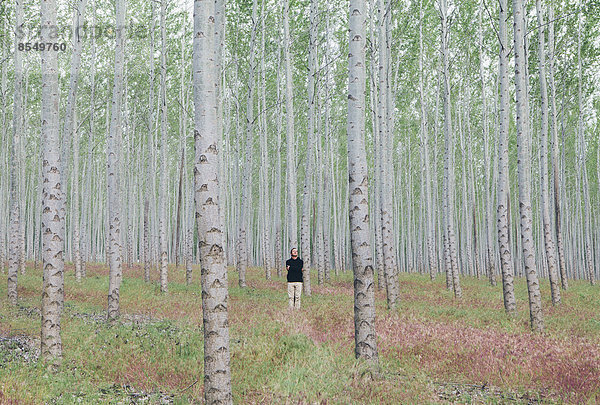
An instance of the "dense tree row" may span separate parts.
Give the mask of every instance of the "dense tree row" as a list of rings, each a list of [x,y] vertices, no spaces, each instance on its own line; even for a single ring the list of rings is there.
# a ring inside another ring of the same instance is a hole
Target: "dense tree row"
[[[119,286],[132,263],[143,263],[146,282],[157,271],[162,293],[168,293],[168,263],[184,264],[188,283],[192,282],[192,264],[201,261],[207,354],[216,349],[206,374],[217,379],[214,399],[230,398],[226,321],[226,266],[236,266],[242,288],[248,266],[263,266],[266,278],[282,275],[283,260],[290,248],[298,246],[308,268],[315,268],[319,285],[345,269],[355,269],[356,355],[376,360],[373,288],[385,289],[390,310],[401,301],[398,272],[445,273],[447,287],[460,299],[462,276],[486,277],[493,286],[501,279],[505,309],[510,314],[516,310],[513,279],[524,275],[527,281],[532,329],[543,330],[539,280],[549,278],[553,305],[558,305],[570,279],[586,279],[594,285],[600,266],[600,54],[600,10],[592,3],[524,2],[391,1],[335,3],[320,1],[193,1],[193,17],[190,5],[172,1],[109,0],[29,1],[0,2],[1,90],[0,264],[7,267],[9,301],[17,303],[18,274],[25,272],[25,260],[44,263],[43,353],[55,358],[61,350],[59,331],[64,260],[74,263],[76,280],[86,277],[86,262],[109,263],[108,320],[119,317]],[[19,51],[19,44],[68,43],[67,51]],[[311,294],[310,273],[305,272],[304,289]]]

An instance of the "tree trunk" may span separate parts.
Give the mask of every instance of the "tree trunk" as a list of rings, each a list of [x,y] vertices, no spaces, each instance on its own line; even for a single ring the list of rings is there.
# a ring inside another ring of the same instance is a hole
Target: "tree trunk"
[[[14,76],[13,135],[11,153],[11,159],[13,163],[10,166],[10,205],[9,218],[10,228],[8,236],[9,248],[7,293],[10,304],[16,305],[18,297],[17,286],[21,237],[21,217],[19,187],[20,178],[19,165],[25,162],[20,162],[19,155],[21,139],[23,132],[23,94],[22,90],[23,76],[23,63],[22,58],[23,52],[18,50],[18,38],[15,37],[14,62]],[[23,0],[15,0],[15,32],[22,30],[24,9],[23,4]],[[56,63],[55,59],[50,58],[49,63]],[[54,8],[55,4],[53,3],[47,7]],[[56,11],[52,9],[53,15],[56,16]],[[43,100],[47,103],[52,100]],[[45,111],[46,115],[50,112]],[[44,78],[47,80],[53,78]],[[47,97],[51,94],[48,92]]]
[[[541,5],[541,0],[536,0],[536,6],[537,18],[539,29],[539,64],[541,108],[540,160],[541,192],[542,221],[545,251],[547,260],[549,278],[551,288],[552,304],[557,306],[560,302],[560,293],[556,259],[556,251],[553,237],[549,203],[547,152],[548,138],[548,98],[546,84],[545,59],[545,38],[544,23]]]
[[[298,242],[297,237],[297,206],[295,145],[294,122],[293,89],[291,43],[289,29],[289,0],[284,0],[283,11],[284,33],[284,53],[286,77],[286,133],[287,153],[286,164],[287,170],[286,174],[287,180],[287,211],[286,220],[288,224],[288,248],[291,249],[297,246]]]
[[[488,158],[489,156],[489,131],[487,119],[487,103],[484,73],[483,46],[483,0],[479,10],[479,73],[481,83],[482,101],[482,122],[484,141],[484,153],[485,175],[485,202],[486,222],[485,227],[487,242],[487,273],[489,281],[492,286],[496,286],[495,267],[495,260],[493,246],[494,246],[492,233],[494,227],[490,178],[491,163]]]
[[[149,201],[147,196],[144,201],[144,205],[143,234],[143,253],[144,261],[144,280],[147,284],[150,282],[150,268],[149,245],[150,241],[149,240]]]
[[[561,201],[558,151],[559,153],[558,130],[557,116],[556,107],[556,88],[554,80],[554,7],[552,2],[549,2],[548,7],[549,32],[548,43],[549,68],[548,81],[550,89],[550,110],[552,161],[552,169],[553,177],[552,177],[554,197],[554,214],[559,270],[561,281],[561,285],[564,290],[568,290],[568,282],[566,274],[566,267],[562,233],[561,214]]]
[[[155,6],[155,1],[151,2],[150,34],[149,65],[149,86],[148,109],[147,121],[148,133],[148,142],[147,149],[148,149],[145,185],[145,192],[146,196],[144,204],[145,213],[144,214],[144,233],[143,237],[144,243],[144,267],[145,281],[150,283],[150,274],[152,263],[154,262],[152,244],[153,246],[153,238],[152,225],[150,222],[150,217],[153,212],[152,208],[154,204],[150,205],[154,200],[154,180],[155,176],[154,153],[154,130],[155,126],[154,111],[154,104],[155,100],[154,91],[155,72],[154,51]]]
[[[10,52],[10,40],[6,41],[7,35],[4,35],[1,40],[2,46],[2,68],[0,74],[0,92],[2,95],[2,136],[1,145],[5,145],[0,152],[7,162],[9,154],[8,143],[8,134],[9,126],[7,120],[7,115],[8,105],[7,101],[8,89],[7,91],[8,55]],[[5,215],[0,215],[0,272],[4,274],[5,262],[5,251],[6,247],[5,240]],[[0,199],[0,208],[4,213],[8,208],[5,204],[5,198]],[[4,181],[5,177],[0,182],[0,188],[5,192],[9,186],[6,186]],[[7,32],[8,22],[3,18],[2,25],[3,32]],[[2,170],[6,170],[5,165]]]
[[[579,149],[579,160],[578,158],[579,175],[583,191],[583,198],[585,214],[582,220],[582,225],[584,233],[585,242],[585,257],[584,261],[588,279],[591,285],[595,285],[594,260],[592,250],[591,225],[590,227],[591,214],[589,189],[587,172],[587,168],[585,162],[585,152],[586,148],[585,143],[583,117],[582,80],[581,35],[581,2],[580,0],[578,15],[578,28],[577,32],[578,36],[577,48],[578,64],[578,127]]]
[[[176,220],[175,241],[175,245],[174,249],[175,253],[175,265],[177,270],[179,263],[180,252],[181,226],[181,206],[183,202],[183,190],[185,155],[185,146],[184,142],[181,147],[181,157],[179,175],[178,195],[177,199]],[[185,137],[185,131],[182,130],[183,137]]]
[[[167,109],[166,86],[166,19],[167,7],[166,0],[161,0],[160,26],[161,32],[161,62],[160,66],[161,72],[160,112],[161,118],[161,148],[160,152],[161,168],[159,198],[159,238],[160,260],[160,290],[164,293],[168,293],[168,268],[167,245],[167,188],[168,190],[167,179],[168,166],[167,161]]]
[[[66,109],[63,133],[63,137],[68,137],[72,136],[73,148],[73,175],[72,179],[73,199],[72,203],[74,217],[71,220],[73,228],[73,248],[76,280],[80,282],[82,276],[80,246],[80,234],[79,223],[80,219],[79,206],[79,137],[77,129],[76,114],[78,84],[82,47],[83,43],[80,37],[80,28],[83,24],[87,0],[80,0],[73,12],[73,24],[72,28],[73,36],[73,52],[71,62],[70,83]],[[68,162],[63,162],[64,166]]]
[[[525,23],[524,14],[525,10],[523,0],[513,0],[515,68],[516,125],[517,133],[518,155],[518,174],[520,218],[521,228],[521,243],[528,289],[531,327],[535,332],[541,332],[544,327],[539,284],[537,272],[532,220],[531,192],[530,188],[531,180],[531,172],[529,134],[529,110],[527,96],[527,85],[525,79],[526,64],[525,49]]]
[[[462,291],[460,285],[458,263],[456,237],[454,227],[454,212],[455,208],[454,199],[454,187],[455,189],[453,157],[454,151],[451,116],[450,81],[449,73],[448,50],[448,28],[447,7],[446,0],[440,0],[440,13],[442,29],[441,38],[441,42],[443,61],[444,131],[446,143],[445,174],[444,173],[445,182],[444,186],[445,192],[444,205],[446,234],[447,234],[448,251],[451,268],[453,290],[456,298],[462,298]]]
[[[379,10],[379,81],[378,98],[377,102],[378,110],[380,153],[380,176],[381,180],[380,195],[380,210],[382,230],[385,281],[387,296],[387,304],[389,309],[395,308],[399,302],[399,295],[398,272],[394,243],[392,187],[393,187],[393,164],[391,158],[392,141],[391,137],[392,131],[388,127],[387,97],[389,92],[386,29],[387,12],[384,0],[379,0],[378,4]]]
[[[252,28],[250,46],[250,57],[247,83],[248,91],[246,109],[246,131],[242,189],[240,217],[238,221],[238,264],[239,287],[246,288],[246,272],[249,260],[248,243],[247,239],[249,219],[252,215],[252,164],[253,144],[254,122],[254,93],[255,51],[256,33],[258,25],[257,6],[257,0],[253,0],[252,11]]]
[[[381,205],[380,198],[381,194],[380,190],[381,186],[381,144],[380,140],[378,110],[375,105],[378,99],[378,87],[376,73],[378,60],[375,56],[375,51],[378,47],[379,43],[373,26],[377,19],[376,15],[372,10],[376,7],[371,7],[371,16],[369,20],[369,34],[371,39],[369,59],[370,87],[369,108],[372,118],[373,156],[373,164],[374,168],[373,173],[372,186],[373,203],[371,207],[372,210],[370,214],[373,219],[372,225],[374,229],[373,232],[375,273],[377,278],[377,290],[383,288],[384,284],[384,267],[383,240],[381,222]]]
[[[215,3],[211,1],[195,0],[194,7],[193,65],[195,120],[195,156],[194,179],[196,213],[200,252],[204,341],[204,397],[207,404],[233,404],[231,382],[227,298],[228,300],[227,279],[223,242],[224,226],[220,213],[219,194],[219,142],[216,88],[217,84],[217,71],[213,53],[214,49],[220,50],[219,44],[215,44],[214,25]]]
[[[108,237],[109,279],[108,306],[108,320],[112,321],[119,317],[119,296],[122,277],[122,253],[121,230],[120,163],[121,150],[119,150],[121,137],[121,110],[123,87],[124,53],[126,33],[125,21],[126,9],[126,0],[116,0],[116,35],[115,48],[114,79],[109,133],[107,143],[107,186],[108,204],[107,208],[109,227]]]
[[[263,263],[266,279],[271,281],[271,271],[273,267],[270,231],[270,222],[271,216],[266,214],[269,212],[269,202],[270,200],[268,182],[268,173],[269,169],[268,158],[268,133],[267,114],[266,91],[267,86],[265,61],[267,58],[265,47],[265,39],[266,33],[265,22],[267,18],[265,10],[265,1],[261,1],[261,6],[261,100],[262,104],[261,119],[262,126],[260,147],[261,145],[261,179],[260,183],[261,187],[261,205],[263,212],[263,220],[264,226],[261,239],[263,247]]]
[[[64,298],[64,246],[65,224],[65,195],[62,188],[59,134],[59,109],[58,54],[51,50],[41,51],[42,95],[41,130],[43,146],[43,176],[42,227],[43,283],[41,313],[41,356],[44,361],[56,367],[60,364],[62,356],[61,328],[60,321]],[[41,42],[51,42],[51,33],[57,22],[57,8],[55,0],[46,0],[41,2]]]
[[[509,104],[509,80],[507,74],[509,48],[508,47],[507,31],[508,7],[507,0],[500,0],[499,29],[500,50],[499,55],[500,97],[498,143],[498,175],[497,198],[497,229],[503,287],[503,299],[506,312],[511,315],[516,312],[516,304],[514,292],[514,273],[510,242],[510,225],[509,170],[508,138],[510,113]]]
[[[316,60],[317,0],[311,0],[310,5],[310,27],[308,57],[308,111],[306,161],[304,184],[303,186],[301,224],[301,254],[304,260],[303,285],[306,295],[311,296],[310,271],[312,266],[311,259],[311,240],[310,215],[313,204],[312,200],[315,145],[315,90]],[[323,280],[319,276],[319,285]]]
[[[276,85],[277,89],[277,100],[278,104],[277,111],[277,147],[276,151],[277,161],[276,174],[274,180],[274,199],[273,210],[275,219],[275,264],[277,271],[277,276],[282,278],[283,270],[282,245],[282,231],[281,208],[281,189],[282,167],[282,161],[281,157],[282,153],[282,138],[281,133],[282,123],[281,90],[280,70],[278,68]],[[281,44],[278,51],[278,61],[277,66],[280,66]]]
[[[427,129],[427,119],[426,108],[423,79],[423,21],[424,15],[423,4],[423,0],[420,0],[419,7],[419,80],[420,108],[420,127],[421,143],[423,152],[423,167],[425,183],[424,187],[426,196],[426,215],[427,251],[429,274],[432,281],[435,277],[437,272],[435,246],[435,211],[433,207],[431,180],[429,157],[429,139]]]
[[[368,179],[364,137],[365,133],[365,20],[366,16],[364,0],[350,0],[349,11],[349,73],[348,96],[348,119],[347,123],[348,145],[349,210],[351,246],[354,275],[354,299],[355,351],[356,357],[368,360],[376,365],[378,360],[375,330],[375,305],[372,257],[370,245],[368,206]]]

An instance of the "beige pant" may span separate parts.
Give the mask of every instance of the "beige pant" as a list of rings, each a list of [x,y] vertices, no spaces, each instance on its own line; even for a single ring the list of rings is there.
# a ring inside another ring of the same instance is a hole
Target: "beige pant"
[[[288,290],[289,304],[289,308],[300,309],[301,295],[303,284],[302,282],[288,282]]]

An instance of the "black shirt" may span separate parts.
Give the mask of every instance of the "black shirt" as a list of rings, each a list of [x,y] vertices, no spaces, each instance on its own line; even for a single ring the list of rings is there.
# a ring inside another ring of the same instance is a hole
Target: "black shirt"
[[[286,262],[286,267],[289,266],[287,277],[287,282],[303,282],[302,272],[303,264],[303,260],[299,258],[295,259],[290,258]]]

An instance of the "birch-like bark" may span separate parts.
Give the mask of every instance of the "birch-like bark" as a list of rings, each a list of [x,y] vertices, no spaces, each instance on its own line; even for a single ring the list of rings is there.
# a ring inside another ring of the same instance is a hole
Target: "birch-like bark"
[[[8,146],[8,138],[9,126],[7,120],[7,113],[8,107],[7,98],[8,92],[7,88],[8,76],[8,55],[10,52],[10,39],[7,40],[8,35],[4,35],[1,40],[2,48],[2,67],[0,75],[0,91],[2,98],[2,141],[1,145],[4,145],[0,153],[5,158],[4,162],[8,162],[9,149]],[[5,216],[3,213],[0,217],[0,272],[4,274],[5,264],[5,251],[6,247],[5,242]],[[0,209],[5,213],[7,201],[3,197],[0,201]],[[2,20],[2,29],[5,33],[9,25],[6,18]],[[8,187],[4,184],[4,178],[0,183],[0,188],[5,191]],[[6,164],[1,168],[6,171],[8,165]]]
[[[265,271],[265,276],[267,280],[271,280],[271,271],[273,267],[270,232],[270,214],[268,216],[270,196],[268,184],[268,150],[267,146],[268,140],[267,108],[266,97],[266,90],[267,86],[266,77],[266,68],[265,61],[267,58],[265,47],[265,41],[266,31],[265,24],[267,17],[265,10],[265,5],[266,1],[262,1],[261,6],[261,95],[262,109],[261,113],[262,131],[260,140],[261,154],[261,179],[260,184],[262,189],[261,196],[261,201],[263,213],[264,227],[262,236],[263,254],[263,264]]]
[[[247,235],[249,222],[248,218],[252,216],[251,210],[252,188],[252,164],[254,121],[254,94],[255,86],[254,82],[255,64],[255,50],[256,34],[258,26],[257,4],[257,0],[253,0],[252,11],[252,28],[250,44],[250,53],[247,86],[248,86],[246,108],[246,131],[242,188],[240,217],[238,221],[238,247],[237,251],[238,281],[240,287],[246,287],[246,272],[249,260],[248,243]]]
[[[195,219],[193,213],[195,213],[194,202],[194,194],[193,179],[186,179],[187,189],[188,189],[187,194],[186,210],[187,226],[185,249],[186,284],[189,285],[192,283],[193,269],[194,235],[194,223]]]
[[[286,184],[287,190],[287,211],[286,219],[288,226],[288,246],[290,250],[298,245],[297,215],[296,167],[295,148],[294,119],[293,92],[292,62],[290,33],[289,30],[289,0],[284,0],[283,7],[284,43],[284,52],[286,79],[286,141],[287,145],[286,164],[287,169],[286,174],[287,180]]]
[[[559,153],[558,127],[556,105],[556,88],[554,78],[554,9],[553,2],[549,2],[548,7],[548,18],[549,22],[548,41],[548,64],[549,68],[548,77],[548,83],[550,90],[550,114],[551,134],[552,178],[554,198],[554,214],[556,238],[556,244],[558,255],[558,262],[561,281],[561,285],[564,290],[568,290],[568,282],[566,272],[565,256],[564,249],[562,232],[561,211],[560,172],[558,151]]]
[[[107,186],[108,237],[109,280],[108,307],[107,320],[112,321],[119,317],[119,297],[122,278],[122,253],[121,230],[120,163],[121,152],[119,149],[121,137],[121,128],[124,58],[126,31],[125,23],[126,7],[126,0],[116,0],[116,31],[114,69],[114,79],[109,132],[107,142]]]
[[[149,48],[149,90],[148,103],[147,126],[148,130],[147,161],[145,185],[144,218],[144,232],[143,236],[144,262],[144,278],[146,282],[150,282],[150,272],[153,260],[153,249],[151,249],[152,238],[150,221],[151,209],[150,204],[153,199],[154,188],[153,186],[155,174],[154,169],[154,130],[155,126],[154,117],[154,104],[155,100],[154,91],[155,70],[154,53],[155,8],[155,2],[151,0],[151,14],[149,38],[150,39]]]
[[[516,123],[518,152],[518,159],[517,163],[518,175],[520,219],[521,227],[521,244],[528,289],[531,329],[540,333],[544,328],[539,282],[537,272],[533,233],[531,197],[531,172],[529,130],[529,111],[527,95],[527,85],[525,79],[525,66],[526,62],[525,51],[525,10],[523,0],[513,0],[515,71]]]
[[[277,99],[278,103],[277,112],[277,147],[276,151],[277,157],[277,161],[276,174],[274,180],[275,184],[274,189],[274,203],[273,209],[275,220],[275,264],[277,271],[277,276],[282,278],[283,270],[282,245],[282,231],[281,208],[281,189],[282,167],[282,138],[281,134],[282,130],[281,84],[280,75],[280,68],[277,71]],[[279,45],[278,54],[278,66],[280,65],[281,53],[281,45]]]
[[[467,142],[467,164],[465,170],[468,171],[468,184],[469,192],[470,210],[465,219],[467,221],[471,224],[470,229],[470,236],[474,237],[471,242],[474,260],[474,271],[471,275],[480,275],[480,259],[478,243],[477,217],[476,210],[477,205],[475,187],[475,176],[473,167],[474,161],[472,150],[472,142]],[[471,91],[469,83],[467,86],[466,115],[465,119],[466,127],[466,134],[472,134],[470,123],[471,111],[470,97]],[[489,148],[485,148],[485,155],[484,160],[489,166],[491,164],[488,152]],[[486,205],[488,214],[491,216],[491,206]],[[490,258],[490,260],[494,260],[493,250]],[[493,285],[495,285],[495,274],[493,278],[494,281]]]
[[[585,253],[584,264],[588,279],[591,285],[595,285],[594,260],[592,249],[591,227],[590,224],[591,218],[590,197],[587,172],[587,168],[585,162],[585,146],[583,116],[582,83],[582,75],[581,40],[582,11],[581,0],[580,0],[579,5],[577,34],[578,36],[577,46],[578,66],[578,135],[579,145],[578,174],[581,179],[581,184],[583,191],[583,200],[585,213],[582,219],[582,225],[584,233]]]
[[[421,142],[423,157],[423,168],[425,183],[426,205],[427,209],[426,213],[427,251],[429,274],[432,281],[435,277],[437,272],[435,248],[435,212],[433,205],[429,156],[429,139],[427,129],[427,118],[424,89],[423,68],[423,21],[424,17],[423,0],[420,0],[419,7],[419,18],[420,22],[419,27],[419,83],[420,105],[420,128]]]
[[[174,252],[175,250],[175,268],[177,269],[179,266],[180,251],[181,241],[181,206],[183,202],[184,173],[185,157],[185,147],[183,142],[181,148],[181,157],[179,171],[179,176],[177,200],[176,218],[175,241]],[[185,137],[185,131],[181,130],[182,137]]]
[[[456,298],[462,297],[459,275],[456,237],[454,227],[454,212],[455,208],[454,199],[454,171],[453,160],[454,149],[451,116],[450,83],[449,73],[448,50],[448,40],[449,36],[448,29],[447,7],[446,0],[440,0],[440,13],[442,29],[441,34],[441,41],[443,65],[443,89],[444,115],[444,130],[446,146],[446,153],[444,171],[445,185],[444,183],[445,194],[444,203],[445,223],[448,247],[448,251],[451,268],[453,290]]]
[[[467,189],[468,175],[467,171],[468,159],[467,152],[465,148],[464,121],[469,119],[464,117],[461,106],[463,104],[468,105],[469,100],[465,100],[463,94],[460,94],[456,112],[457,120],[457,129],[462,160],[462,172],[461,179],[462,185],[461,189],[462,195],[462,205],[463,213],[462,222],[460,219],[460,212],[458,222],[460,226],[459,233],[459,245],[462,247],[461,256],[463,268],[466,268],[466,273],[470,275],[474,274],[472,247],[472,240],[470,239],[471,231],[471,224],[469,220],[470,214],[470,202],[467,196]]]
[[[43,148],[42,157],[43,162],[42,237],[43,279],[41,314],[41,356],[44,361],[54,366],[59,366],[62,356],[61,327],[60,321],[64,298],[64,245],[65,223],[65,195],[62,188],[59,134],[59,85],[58,54],[51,49],[47,49],[41,52],[42,92],[41,131]],[[51,42],[52,32],[57,23],[57,8],[55,0],[43,0],[41,4],[41,42]]]
[[[160,69],[161,73],[160,96],[160,114],[161,136],[161,148],[160,152],[161,168],[159,187],[159,238],[160,260],[160,290],[164,293],[168,293],[168,268],[167,245],[167,177],[167,109],[166,86],[166,19],[167,7],[166,0],[161,0],[160,24],[161,36],[161,58]]]
[[[375,329],[375,313],[374,280],[369,230],[368,199],[368,178],[365,145],[365,46],[366,39],[365,26],[366,14],[364,0],[350,0],[349,9],[349,58],[348,115],[347,127],[348,141],[349,214],[352,258],[354,275],[354,314],[355,336],[355,354],[357,358],[365,359],[377,364],[377,351]]]
[[[19,155],[21,141],[21,137],[23,133],[23,70],[22,51],[18,51],[18,43],[22,40],[15,35],[14,48],[13,56],[14,61],[13,128],[11,155],[12,164],[10,164],[10,191],[9,198],[10,206],[9,217],[10,229],[8,235],[9,252],[8,263],[8,272],[7,293],[9,302],[15,306],[17,303],[18,295],[17,290],[21,236],[21,217],[19,189],[19,167],[24,162],[20,162]],[[15,33],[19,32],[23,23],[23,15],[24,11],[23,0],[15,0]],[[54,3],[49,7],[55,7]],[[46,103],[50,100],[45,100]]]
[[[380,195],[380,210],[382,230],[385,281],[387,296],[387,305],[389,309],[395,308],[399,301],[398,271],[394,245],[392,186],[393,166],[391,159],[391,152],[392,142],[391,137],[392,131],[388,129],[388,94],[389,90],[388,76],[387,45],[386,28],[387,12],[384,0],[379,0],[379,64],[378,68],[379,72],[379,84],[377,105],[378,111],[380,150],[380,176],[381,180]]]
[[[510,50],[508,46],[507,31],[508,7],[507,0],[499,0],[499,42],[499,63],[500,97],[498,143],[498,174],[497,197],[497,230],[503,288],[503,300],[505,309],[508,314],[514,314],[516,310],[516,304],[514,292],[514,273],[510,242],[510,224],[509,173],[508,135],[509,127],[509,118],[510,114],[509,103],[508,57]]]
[[[381,205],[380,201],[381,175],[381,144],[380,140],[378,110],[376,107],[378,86],[376,76],[378,59],[375,56],[375,51],[379,46],[378,37],[375,33],[374,24],[377,19],[373,11],[371,11],[371,17],[369,20],[369,35],[371,39],[369,49],[370,53],[369,58],[369,72],[370,86],[369,108],[372,118],[373,156],[374,175],[372,179],[372,191],[373,197],[372,212],[374,233],[373,231],[375,273],[377,278],[377,290],[383,288],[384,284],[384,269],[383,242],[381,222]],[[371,10],[375,9],[372,5]]]
[[[329,260],[330,246],[328,238],[330,222],[327,206],[327,197],[330,193],[327,165],[327,161],[329,154],[329,143],[331,140],[331,135],[329,125],[329,113],[326,101],[321,104],[325,110],[324,117],[324,135],[323,139],[317,138],[318,167],[317,178],[318,183],[317,202],[318,217],[317,222],[317,271],[324,274],[325,280],[330,280],[331,273],[330,269]],[[322,96],[319,100],[324,100]],[[324,147],[323,142],[326,143]]]
[[[79,156],[80,152],[79,143],[79,132],[75,127],[73,130],[73,177],[72,181],[73,195],[72,202],[74,217],[72,218],[73,234],[73,246],[75,266],[75,276],[77,281],[80,282],[82,275],[81,261],[80,242],[80,189],[79,176],[80,172],[79,167]],[[74,116],[73,118],[75,126],[77,126],[77,111],[74,111]]]
[[[149,284],[150,281],[150,268],[149,245],[149,201],[147,196],[144,201],[143,226],[143,249],[144,271],[144,281]]]
[[[302,200],[301,228],[300,232],[301,242],[301,254],[304,261],[303,282],[304,292],[309,296],[311,295],[310,272],[312,266],[311,259],[311,239],[310,216],[313,206],[312,202],[315,143],[315,90],[316,60],[317,0],[310,0],[310,18],[308,60],[308,84],[307,88],[308,98],[307,150],[305,173]],[[323,283],[323,278],[319,276],[319,284]]]
[[[486,268],[489,281],[492,286],[496,286],[495,268],[495,264],[493,236],[494,220],[492,213],[492,202],[490,178],[490,170],[492,165],[489,159],[489,134],[487,110],[487,103],[484,71],[483,48],[483,20],[484,4],[482,0],[479,11],[479,28],[478,32],[479,42],[479,73],[481,85],[482,101],[482,122],[484,141],[485,186],[485,202],[486,222],[485,226],[487,242],[487,266]]]
[[[543,14],[541,4],[541,0],[536,0],[536,6],[539,42],[538,41],[539,61],[539,74],[541,105],[540,162],[542,220],[544,243],[550,283],[552,300],[552,305],[558,305],[560,302],[560,291],[556,259],[556,252],[552,230],[552,226],[550,214],[550,201],[549,194],[547,154],[548,140],[548,97],[546,84],[545,57],[545,34]]]
[[[73,197],[72,205],[74,217],[71,220],[73,228],[73,248],[76,280],[81,281],[82,273],[81,264],[79,220],[80,222],[79,203],[79,139],[78,132],[76,128],[76,118],[77,95],[79,76],[82,47],[83,43],[80,37],[80,28],[83,24],[87,0],[79,0],[73,11],[72,34],[73,32],[73,51],[71,61],[70,84],[64,121],[63,136],[68,137],[72,136],[73,148],[73,175],[72,179]],[[62,162],[66,165],[68,162]]]
[[[316,258],[316,265],[318,274],[323,276],[324,280],[330,280],[329,273],[325,267],[325,257],[326,253],[324,243],[324,224],[325,220],[324,213],[324,189],[325,191],[324,180],[323,153],[322,139],[317,138],[316,141],[317,165],[317,190],[316,194],[317,200],[316,229],[315,228],[316,238],[316,250],[315,254]],[[328,140],[327,133],[326,131],[324,139]]]
[[[339,226],[339,219],[336,214],[337,210],[336,197],[338,190],[334,185],[336,181],[334,166],[333,142],[334,142],[331,129],[331,107],[330,92],[331,70],[330,64],[331,56],[326,48],[324,54],[325,73],[324,84],[324,101],[325,137],[327,144],[327,167],[323,169],[328,171],[327,180],[327,202],[324,208],[324,215],[327,219],[328,223],[324,237],[324,244],[326,255],[326,260],[325,265],[328,271],[333,267],[336,277],[339,272],[338,235],[337,230]],[[330,23],[329,12],[326,13],[325,41],[329,44],[330,36]],[[331,248],[333,251],[334,262],[331,261]],[[332,8],[329,4],[327,11]]]
[[[96,44],[95,35],[92,35],[91,42],[91,52],[90,83],[90,100],[89,129],[88,146],[86,160],[84,163],[86,180],[86,190],[84,196],[84,205],[85,219],[83,222],[85,239],[84,254],[81,267],[82,277],[86,277],[86,262],[91,260],[92,242],[92,234],[93,230],[92,225],[92,191],[93,173],[94,165],[92,161],[93,143],[95,128],[96,89]],[[92,0],[91,21],[91,25],[95,28],[96,18],[96,0]]]
[[[215,2],[208,0],[194,0],[193,69],[195,118],[195,155],[194,178],[196,216],[200,250],[204,343],[204,398],[207,404],[233,404],[232,396],[230,362],[227,299],[228,301],[227,278],[224,251],[224,225],[220,214],[219,193],[219,139],[216,90],[218,78],[215,57]]]

